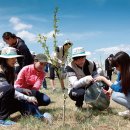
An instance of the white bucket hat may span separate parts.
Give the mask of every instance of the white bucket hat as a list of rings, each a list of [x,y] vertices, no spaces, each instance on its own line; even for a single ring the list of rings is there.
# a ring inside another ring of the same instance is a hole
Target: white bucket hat
[[[69,40],[65,40],[64,44],[62,45],[70,44],[72,47],[73,43]]]
[[[78,48],[74,48],[72,51],[72,58],[77,57],[84,56],[88,55],[87,54],[84,49],[83,47],[76,47]]]
[[[2,49],[1,53],[0,58],[7,58],[5,59],[12,58],[23,57],[23,55],[18,55],[15,48],[11,47],[6,47]]]

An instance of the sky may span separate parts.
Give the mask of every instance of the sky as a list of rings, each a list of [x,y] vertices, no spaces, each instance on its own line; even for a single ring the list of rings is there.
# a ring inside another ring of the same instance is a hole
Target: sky
[[[94,60],[95,62],[99,62],[104,64],[104,59],[108,57],[112,53],[114,54],[119,51],[124,51],[130,54],[130,0],[0,0],[0,48],[4,47],[5,45],[2,38],[2,34],[7,31],[11,32],[15,34],[23,39],[30,50],[38,53],[45,53],[40,43],[37,42],[37,38],[38,34],[41,34],[48,37],[47,41],[47,45],[52,53],[53,46],[53,40],[52,36],[53,32],[53,18],[55,6],[59,8],[57,16],[59,20],[58,24],[58,28],[60,31],[57,37],[58,45],[62,45],[67,39],[73,42],[73,48],[78,47],[84,47],[89,54],[88,59]]]

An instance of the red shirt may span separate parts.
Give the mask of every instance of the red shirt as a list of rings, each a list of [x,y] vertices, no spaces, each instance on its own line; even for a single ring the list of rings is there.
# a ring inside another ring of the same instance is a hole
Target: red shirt
[[[34,68],[34,64],[30,64],[32,65],[28,65],[22,68],[17,77],[17,79],[14,84],[15,89],[16,88],[20,87],[18,88],[26,88],[32,90],[30,89],[38,90],[40,89],[43,81],[45,77],[45,72],[43,71],[37,71],[35,67]]]

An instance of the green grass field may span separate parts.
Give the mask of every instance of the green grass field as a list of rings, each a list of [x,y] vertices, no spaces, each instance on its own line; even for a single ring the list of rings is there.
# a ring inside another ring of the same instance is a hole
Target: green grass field
[[[0,130],[130,130],[130,121],[129,119],[125,119],[117,115],[117,112],[125,110],[125,108],[119,105],[112,101],[111,100],[110,107],[106,110],[104,111],[92,110],[90,106],[84,103],[83,110],[82,112],[78,112],[74,111],[75,107],[75,102],[71,100],[70,99],[67,94],[67,91],[66,94],[67,98],[66,99],[65,119],[64,125],[63,122],[63,103],[64,101],[63,94],[60,87],[58,80],[57,80],[56,84],[57,88],[55,92],[52,92],[52,88],[51,88],[49,83],[49,79],[47,79],[48,87],[48,89],[47,90],[43,89],[40,90],[42,91],[51,97],[52,103],[48,106],[44,107],[40,107],[40,110],[43,112],[48,112],[52,114],[53,116],[53,124],[47,124],[45,121],[36,119],[31,116],[27,117],[21,117],[19,113],[14,113],[16,114],[11,115],[11,119],[16,121],[17,123],[16,125],[7,127],[0,127]],[[116,76],[112,77],[115,78],[115,77]]]

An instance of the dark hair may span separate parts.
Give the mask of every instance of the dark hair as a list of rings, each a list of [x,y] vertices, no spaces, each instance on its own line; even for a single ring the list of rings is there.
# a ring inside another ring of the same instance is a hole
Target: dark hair
[[[14,68],[9,66],[8,65],[6,60],[8,59],[0,58],[0,62],[1,68],[3,71],[5,75],[5,77],[9,83],[13,85],[14,83],[15,76],[14,72]]]
[[[79,56],[77,57],[73,57],[73,60],[76,60],[87,57],[85,56]]]
[[[2,35],[3,39],[9,40],[7,39],[11,38],[16,38],[16,35],[11,33],[12,32],[7,32],[3,33],[3,37]]]
[[[114,57],[114,55],[112,54],[110,54],[109,57]]]
[[[121,51],[116,54],[115,55],[112,60],[112,65],[116,67],[119,66],[120,66],[121,72],[120,71],[121,77],[121,81],[122,89],[125,95],[127,95],[128,91],[130,91],[130,59],[129,55],[125,52]]]

